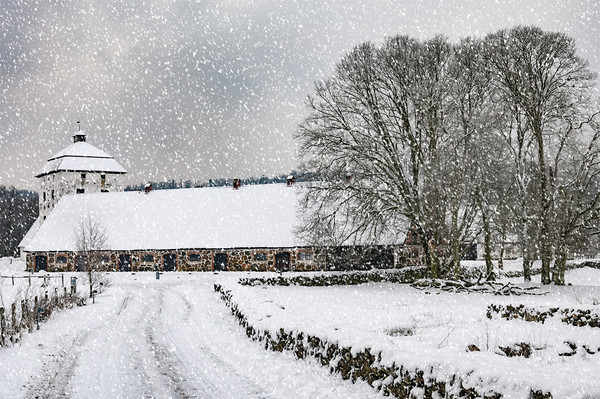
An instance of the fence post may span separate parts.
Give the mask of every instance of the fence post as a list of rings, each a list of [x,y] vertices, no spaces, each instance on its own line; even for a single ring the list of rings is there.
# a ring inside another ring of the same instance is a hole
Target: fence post
[[[31,286],[31,275],[28,276],[29,286]]]
[[[15,279],[13,274],[12,276],[12,284],[14,287],[15,283]]]
[[[64,274],[65,273],[61,274],[62,285],[64,288]]]
[[[18,331],[17,332],[16,313],[16,304],[14,303],[12,303],[11,308],[11,325],[14,333],[17,333]]]
[[[5,309],[4,307],[0,307],[0,345],[4,345],[6,334],[6,328],[5,313]]]
[[[21,329],[29,327],[28,326],[28,314],[26,300],[22,300],[21,303]]]

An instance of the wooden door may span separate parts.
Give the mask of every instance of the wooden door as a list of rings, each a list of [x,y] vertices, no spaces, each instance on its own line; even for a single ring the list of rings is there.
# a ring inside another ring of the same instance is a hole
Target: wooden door
[[[290,269],[290,253],[288,252],[278,252],[275,257],[275,266],[277,271],[289,271]]]
[[[177,258],[176,254],[171,253],[173,254],[164,254],[163,257],[163,270],[166,272],[171,271],[175,271],[176,269],[176,264]]]
[[[223,253],[216,253],[214,256],[214,271],[227,271],[228,262],[228,258],[227,254]]]

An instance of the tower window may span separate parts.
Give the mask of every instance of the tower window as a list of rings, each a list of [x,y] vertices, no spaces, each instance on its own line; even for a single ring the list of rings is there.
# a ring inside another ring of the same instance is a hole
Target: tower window
[[[102,174],[100,175],[101,179],[101,188],[105,188],[106,186],[106,175],[104,174]]]
[[[81,184],[82,186],[85,185],[86,179],[86,175],[85,173],[81,173]]]

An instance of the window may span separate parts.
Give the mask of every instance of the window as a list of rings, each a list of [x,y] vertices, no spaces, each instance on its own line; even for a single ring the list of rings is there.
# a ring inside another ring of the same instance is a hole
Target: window
[[[110,259],[108,255],[100,255],[99,257],[99,261],[104,264],[108,264],[110,261]]]
[[[77,189],[76,192],[77,194],[81,194],[85,193],[85,190],[83,189]]]
[[[66,264],[67,262],[67,256],[63,255],[57,255],[55,260],[56,264]]]
[[[105,188],[106,186],[106,175],[104,174],[102,174],[100,175],[101,179],[101,188]]]
[[[254,254],[254,261],[267,261],[267,254],[263,252],[258,252]]]
[[[299,252],[298,253],[298,260],[301,261],[311,261],[313,260],[313,256],[312,252],[308,251],[301,251]]]
[[[85,173],[81,173],[81,185],[84,186],[85,184],[86,179],[86,175]]]
[[[142,262],[145,263],[150,263],[154,262],[154,256],[151,254],[144,254],[142,257]]]
[[[200,262],[201,260],[201,255],[197,253],[192,253],[188,254],[188,260],[191,262]]]

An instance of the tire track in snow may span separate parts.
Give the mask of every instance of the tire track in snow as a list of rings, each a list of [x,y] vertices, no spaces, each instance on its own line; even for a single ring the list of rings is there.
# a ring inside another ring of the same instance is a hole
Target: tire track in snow
[[[203,397],[189,382],[183,372],[186,369],[184,364],[174,351],[158,340],[158,336],[161,332],[157,331],[157,326],[163,326],[162,322],[158,322],[163,314],[163,305],[164,295],[161,289],[158,295],[158,309],[154,314],[145,330],[145,332],[150,351],[154,357],[156,366],[161,375],[165,377],[169,389],[174,395],[173,397],[184,399]]]
[[[71,397],[71,382],[78,364],[80,356],[88,341],[94,333],[98,334],[98,330],[92,329],[87,329],[77,332],[75,336],[70,342],[66,336],[60,342],[67,342],[59,347],[58,351],[54,350],[50,353],[43,355],[47,358],[41,366],[42,372],[39,376],[33,376],[29,382],[25,398],[46,399],[62,398],[67,399]],[[118,311],[103,324],[102,328],[114,329],[123,312],[132,300],[132,295],[128,294],[124,298]],[[144,376],[142,383],[143,386],[147,387],[150,380],[144,369],[140,367]],[[141,364],[139,357],[136,362]],[[153,397],[149,395],[147,397]]]
[[[75,338],[57,352],[46,355],[49,359],[42,364],[42,374],[30,381],[30,386],[25,397],[39,399],[69,398],[70,382],[77,364],[80,349],[88,338],[88,331],[83,331],[77,334]]]
[[[211,346],[211,342],[207,340],[207,335],[206,327],[191,321],[192,314],[195,314],[195,307],[185,294],[176,291],[175,293],[180,298],[183,303],[185,311],[183,318],[186,330],[193,329],[194,335],[198,340],[194,342],[200,349],[199,357],[190,361],[180,358],[181,363],[192,368],[198,366],[198,360],[203,359],[202,365],[211,365],[203,369],[218,370],[220,375],[226,375],[229,381],[241,382],[243,386],[249,395],[244,396],[256,399],[265,399],[269,397],[265,392],[265,390],[254,382],[242,375],[230,364],[225,361]],[[215,388],[209,392],[219,398],[237,397],[233,395],[213,383],[210,384]],[[174,334],[162,322],[165,333],[174,342],[180,342]],[[182,352],[176,351],[177,355]],[[197,379],[201,376],[196,376]]]

